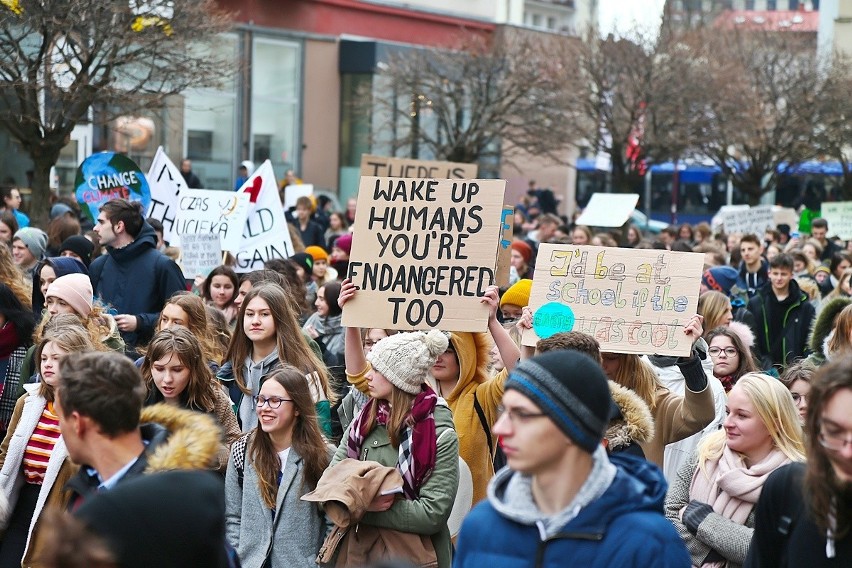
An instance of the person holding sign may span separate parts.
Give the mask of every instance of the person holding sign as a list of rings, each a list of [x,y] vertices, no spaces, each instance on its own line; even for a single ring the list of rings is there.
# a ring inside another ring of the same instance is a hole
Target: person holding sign
[[[489,306],[488,333],[451,332],[449,345],[429,371],[429,381],[438,395],[444,398],[452,411],[456,431],[460,432],[460,455],[470,469],[473,479],[473,503],[485,499],[488,480],[494,475],[493,457],[496,450],[495,441],[491,434],[491,428],[496,420],[505,379],[518,360],[520,351],[508,332],[497,320],[498,288],[490,285],[480,301]],[[347,379],[361,391],[367,393],[367,377],[371,368],[361,346],[361,329],[346,327],[345,356]],[[491,339],[496,343],[502,359],[506,365],[505,369],[493,378],[489,378],[488,367],[490,361]],[[339,301],[341,307],[356,294],[357,288],[348,278],[342,283]]]

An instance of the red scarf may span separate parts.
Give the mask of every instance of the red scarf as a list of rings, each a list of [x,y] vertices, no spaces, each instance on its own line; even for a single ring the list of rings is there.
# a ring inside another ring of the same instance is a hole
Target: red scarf
[[[407,499],[416,499],[419,494],[419,489],[434,469],[437,452],[437,442],[434,409],[437,403],[437,395],[424,383],[422,389],[413,401],[409,421],[414,425],[404,428],[401,437],[397,467],[403,478],[403,491]],[[364,441],[369,434],[367,423],[373,405],[377,404],[376,421],[381,425],[386,426],[390,411],[390,404],[384,400],[369,399],[351,426],[347,446],[347,457],[361,459],[360,454]]]
[[[736,382],[736,380],[733,375],[725,375],[727,376],[719,377],[719,379],[723,386],[726,393],[727,393],[732,389]]]
[[[15,325],[10,321],[0,329],[0,359],[6,359],[10,357],[13,351],[21,345],[18,333]]]

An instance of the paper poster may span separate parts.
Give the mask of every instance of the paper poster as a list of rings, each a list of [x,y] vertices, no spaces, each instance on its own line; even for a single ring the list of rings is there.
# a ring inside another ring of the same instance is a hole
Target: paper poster
[[[478,177],[478,165],[443,161],[433,161],[402,158],[385,157],[373,155],[362,154],[360,172],[362,176],[396,177],[409,178],[462,179],[474,179]]]
[[[852,239],[852,201],[844,202],[823,202],[821,209],[821,215],[828,223],[828,236],[831,237],[837,236],[843,240],[848,240]],[[791,225],[792,228],[798,225]]]
[[[359,212],[353,228],[353,241],[349,265],[349,276],[359,289],[355,298],[346,304],[343,314],[343,325],[357,327],[379,327],[391,329],[424,329],[437,328],[447,331],[487,331],[488,309],[480,300],[487,287],[494,283],[497,252],[502,233],[503,205],[506,180],[464,180],[395,178],[364,176],[360,182],[357,207]]]
[[[541,244],[537,255],[530,304],[533,314],[533,329],[523,333],[523,345],[534,346],[540,337],[563,331],[578,331],[594,336],[604,352],[650,354],[684,356],[690,353],[692,341],[684,334],[684,327],[696,311],[704,259],[704,254],[637,249],[551,244]]]
[[[148,210],[151,198],[150,189],[146,177],[135,163],[125,155],[112,152],[101,152],[90,156],[83,161],[77,170],[75,182],[75,197],[83,213],[96,223],[100,207],[110,200],[120,198],[142,203],[143,212]]]
[[[178,236],[181,244],[185,235],[207,233],[219,236],[221,250],[239,251],[250,205],[250,196],[246,193],[214,190],[193,189],[185,188],[180,193],[177,204],[177,214],[174,223],[174,235]]]
[[[296,207],[296,202],[300,197],[313,195],[314,187],[312,184],[293,184],[285,187],[283,191],[284,195],[284,209],[288,210],[292,207]]]
[[[238,191],[249,195],[250,204],[239,250],[236,255],[236,264],[234,268],[237,273],[245,273],[261,269],[266,261],[273,258],[287,258],[294,253],[292,242],[280,200],[276,178],[270,161],[266,160],[248,179]]]
[[[511,263],[511,244],[513,239],[514,207],[506,205],[504,205],[502,215],[502,234],[498,248],[497,267],[495,278],[497,286],[501,288],[505,288],[509,286],[509,282]]]
[[[147,176],[150,188],[151,201],[145,217],[158,219],[163,225],[163,239],[173,245],[175,240],[174,226],[178,197],[182,189],[188,187],[180,171],[168,157],[160,145],[157,150]]]
[[[222,252],[218,236],[211,233],[201,233],[199,234],[184,234],[181,240],[181,267],[185,278],[191,280],[200,275],[206,277],[213,269],[222,264]]]
[[[741,234],[756,234],[761,240],[766,230],[775,228],[775,216],[772,205],[761,205],[759,206],[737,209],[729,209],[721,213],[721,217],[725,232],[728,234],[740,233]]]
[[[575,224],[596,227],[621,227],[626,223],[638,203],[639,195],[635,194],[594,193],[586,207],[578,218]]]

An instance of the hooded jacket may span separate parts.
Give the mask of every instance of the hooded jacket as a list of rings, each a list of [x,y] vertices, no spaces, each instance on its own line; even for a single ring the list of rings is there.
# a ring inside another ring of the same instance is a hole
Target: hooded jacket
[[[221,430],[217,425],[214,418],[208,415],[163,404],[157,404],[142,409],[140,420],[141,435],[146,444],[145,449],[138,459],[118,482],[120,484],[125,481],[145,474],[175,470],[200,470],[215,469],[220,446]],[[82,466],[76,476],[72,477],[66,486],[70,493],[70,507],[76,510],[88,496],[95,492],[100,482],[97,477],[89,474],[88,467]]]
[[[453,419],[459,440],[459,455],[469,467],[473,480],[473,504],[485,498],[488,483],[494,474],[493,459],[489,452],[488,436],[475,409],[475,400],[479,402],[490,430],[498,417],[497,409],[501,402],[507,373],[505,369],[489,380],[487,366],[490,359],[491,339],[487,333],[454,332],[449,336],[459,361],[459,381],[451,393],[441,393],[453,414]],[[360,375],[347,375],[348,380],[361,391],[368,395],[366,375],[370,368],[369,364]],[[430,381],[434,391],[439,392],[434,383]]]
[[[770,283],[763,286],[750,301],[748,307],[749,311],[754,314],[757,321],[756,338],[756,348],[762,369],[768,369],[775,365],[784,366],[805,355],[808,349],[807,337],[816,311],[805,293],[801,291],[795,280],[790,280],[788,297],[778,304]],[[781,309],[779,316],[782,330],[771,330],[772,315],[768,312],[773,309]],[[776,351],[784,354],[779,360],[772,354]],[[780,345],[776,345],[773,341],[780,341]]]
[[[478,504],[464,521],[457,543],[454,568],[511,568],[519,566],[533,566],[537,568],[555,568],[569,565],[587,568],[610,568],[644,566],[665,567],[685,567],[690,565],[689,555],[673,527],[663,516],[663,506],[667,485],[658,467],[643,460],[622,454],[608,458],[616,471],[609,484],[596,498],[548,518],[542,517],[529,492],[523,491],[525,476],[508,468],[501,470],[489,485],[488,501]],[[580,492],[596,480],[590,475]],[[608,459],[596,452],[594,460]]]
[[[829,301],[822,306],[820,311],[814,320],[810,333],[808,342],[811,353],[807,360],[816,366],[820,366],[826,363],[831,356],[828,352],[828,347],[827,342],[833,331],[836,319],[839,314],[844,308],[852,303],[852,298],[837,297]]]
[[[752,287],[748,285],[747,270],[744,260],[741,263],[738,272],[737,280],[735,286],[742,290],[747,291],[748,297],[752,298],[763,285],[768,282],[768,276],[769,262],[765,259],[761,259],[761,265],[757,272],[757,286]]]
[[[141,230],[133,242],[120,249],[107,246],[107,253],[92,261],[89,272],[94,292],[104,303],[113,307],[120,314],[135,315],[139,324],[135,332],[123,332],[122,336],[129,350],[139,344],[143,344],[151,338],[161,311],[167,299],[176,292],[186,290],[183,274],[175,262],[158,251],[156,233],[148,223],[143,223]]]
[[[638,444],[647,442],[654,438],[654,421],[650,410],[645,402],[631,390],[610,380],[609,385],[611,396],[619,412],[618,416],[611,419],[605,434],[605,438],[607,442],[607,450],[610,454],[627,451],[643,457],[645,456]]]

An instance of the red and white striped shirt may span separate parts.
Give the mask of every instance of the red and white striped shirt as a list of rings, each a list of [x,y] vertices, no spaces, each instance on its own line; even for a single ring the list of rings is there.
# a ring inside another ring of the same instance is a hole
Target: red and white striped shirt
[[[60,431],[58,417],[55,413],[53,403],[49,401],[44,409],[41,417],[25,449],[23,461],[23,471],[26,483],[41,485],[44,479],[49,459],[56,442],[60,436]]]

